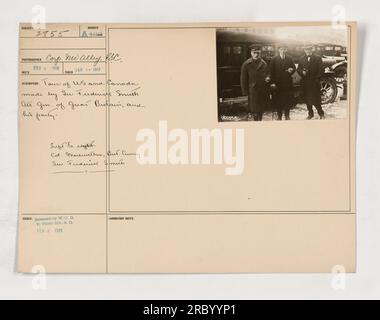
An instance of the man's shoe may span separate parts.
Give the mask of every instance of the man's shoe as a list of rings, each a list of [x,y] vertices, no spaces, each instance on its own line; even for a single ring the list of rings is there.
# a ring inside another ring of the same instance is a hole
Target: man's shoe
[[[323,120],[325,119],[325,115],[320,115],[320,119]]]
[[[291,120],[290,117],[291,116],[287,116],[286,115],[285,120]]]
[[[313,119],[314,116],[313,115],[309,115],[306,119],[306,120],[310,120]]]

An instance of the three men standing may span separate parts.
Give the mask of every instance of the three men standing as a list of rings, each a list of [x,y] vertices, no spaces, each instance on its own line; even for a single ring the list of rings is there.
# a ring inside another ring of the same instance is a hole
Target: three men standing
[[[281,121],[284,114],[286,120],[290,120],[290,110],[294,103],[293,82],[292,75],[296,70],[302,78],[301,83],[308,111],[308,115],[307,119],[312,119],[314,116],[313,106],[317,109],[320,119],[325,119],[324,112],[321,106],[320,79],[323,74],[323,65],[321,57],[313,54],[312,46],[304,47],[305,54],[300,60],[297,69],[292,59],[286,54],[287,50],[287,46],[281,43],[278,47],[278,54],[272,58],[269,68],[265,61],[261,58],[261,47],[257,45],[251,45],[250,48],[251,57],[243,63],[241,70],[240,82],[243,95],[248,95],[248,120],[261,121],[263,114],[269,103],[269,84],[274,89],[273,100],[278,115],[277,119]]]

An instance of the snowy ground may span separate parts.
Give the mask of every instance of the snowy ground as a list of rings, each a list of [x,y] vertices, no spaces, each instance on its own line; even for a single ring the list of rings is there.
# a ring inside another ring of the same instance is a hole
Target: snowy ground
[[[348,104],[347,100],[337,100],[336,102],[329,104],[323,105],[322,107],[325,113],[326,119],[342,119],[346,118],[347,114],[347,108]],[[226,114],[222,114],[220,118],[221,121],[247,121],[246,103],[237,104],[231,106]],[[291,120],[305,120],[308,115],[306,104],[299,104],[291,109],[290,116]],[[267,121],[276,120],[277,117],[276,112],[268,111],[263,114],[263,121]],[[315,108],[314,107],[314,119],[320,119]],[[236,110],[236,112],[233,111]]]

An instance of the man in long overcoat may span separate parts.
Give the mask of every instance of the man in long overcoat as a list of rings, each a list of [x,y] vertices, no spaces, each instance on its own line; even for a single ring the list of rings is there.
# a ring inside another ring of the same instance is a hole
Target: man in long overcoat
[[[300,59],[297,71],[301,75],[302,79],[303,92],[308,111],[308,115],[307,119],[309,120],[314,117],[313,104],[316,109],[321,120],[325,118],[323,108],[322,110],[321,103],[320,80],[323,73],[323,63],[321,57],[320,57],[312,52],[313,46],[304,46],[305,55]]]
[[[274,99],[274,104],[277,110],[278,120],[282,120],[282,115],[284,114],[286,120],[290,120],[290,108],[293,106],[294,102],[293,86],[292,75],[296,69],[295,65],[292,59],[286,53],[288,47],[284,44],[278,44],[278,55],[271,59],[270,66],[270,77],[273,89],[275,89],[273,97]]]
[[[252,120],[252,116],[254,121],[261,121],[264,112],[267,106],[269,97],[269,89],[268,84],[269,80],[268,73],[268,65],[261,57],[261,46],[253,45],[248,48],[250,48],[251,57],[242,64],[241,71],[240,82],[243,95],[248,95],[248,120]]]

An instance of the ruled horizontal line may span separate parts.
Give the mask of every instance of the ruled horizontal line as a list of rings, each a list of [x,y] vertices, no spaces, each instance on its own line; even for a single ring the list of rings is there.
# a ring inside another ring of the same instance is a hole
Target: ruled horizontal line
[[[74,215],[102,215],[106,216],[108,214],[106,213],[21,213],[22,216],[58,216],[63,215],[61,216]]]
[[[56,62],[46,61],[20,61],[20,63],[50,63],[54,64],[65,63],[106,63],[106,61],[60,61]]]
[[[350,211],[264,211],[206,211],[156,211],[148,210],[146,211],[110,211],[109,214],[113,214],[117,215],[122,214],[148,215],[158,215],[162,214],[167,215],[184,215],[201,214],[199,215],[206,214],[264,214],[357,214]]]
[[[159,213],[135,213],[131,212],[119,213],[109,212],[107,216],[136,216],[143,215],[148,216],[146,215],[153,216],[169,216],[174,215],[172,216],[185,215],[203,215],[207,216],[212,215],[264,215],[321,215],[357,215],[353,212],[342,213],[344,212],[328,212],[330,213],[324,212],[256,212],[252,213],[236,212],[227,213],[221,212],[206,212],[184,213],[181,212],[177,213],[173,212]],[[102,215],[106,216],[108,213],[21,213],[21,215],[26,216],[34,216],[38,215],[45,216],[70,215]]]
[[[85,75],[101,75],[103,76],[107,74],[101,73],[103,74],[98,73],[88,74],[72,74],[68,73],[66,74],[58,73],[56,74],[19,74],[22,76],[27,76],[36,75],[40,76],[49,75],[49,76],[54,75],[64,76],[68,75],[66,76],[72,75],[76,76]]]
[[[74,36],[56,37],[33,37],[21,36],[18,38],[27,39],[43,39],[47,40],[54,39],[71,39],[75,38],[82,39],[103,39],[107,38],[104,36],[100,37],[84,37]]]
[[[20,48],[20,50],[106,50],[106,48]]]

